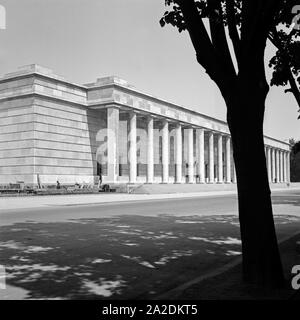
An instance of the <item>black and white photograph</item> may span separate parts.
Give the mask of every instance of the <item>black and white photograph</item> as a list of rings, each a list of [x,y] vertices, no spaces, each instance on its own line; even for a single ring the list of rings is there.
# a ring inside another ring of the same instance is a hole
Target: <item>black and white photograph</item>
[[[161,316],[184,319],[200,318],[201,304],[210,301],[295,301],[300,300],[300,0],[0,0],[0,306],[17,301],[56,300],[86,300],[95,302],[98,319],[140,319]]]

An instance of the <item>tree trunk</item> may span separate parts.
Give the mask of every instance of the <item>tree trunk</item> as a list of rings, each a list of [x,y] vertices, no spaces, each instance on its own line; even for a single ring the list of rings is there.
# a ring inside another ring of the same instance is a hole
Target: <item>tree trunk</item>
[[[234,93],[231,92],[230,99],[226,101],[228,109],[227,119],[232,138],[234,159],[236,168],[238,195],[239,216],[242,245],[243,263],[243,277],[246,282],[276,288],[282,287],[284,283],[283,273],[276,235],[272,211],[271,194],[268,179],[263,134],[263,122],[265,107],[265,100],[269,86],[256,85],[255,79],[251,79],[249,73],[245,81],[240,81]]]

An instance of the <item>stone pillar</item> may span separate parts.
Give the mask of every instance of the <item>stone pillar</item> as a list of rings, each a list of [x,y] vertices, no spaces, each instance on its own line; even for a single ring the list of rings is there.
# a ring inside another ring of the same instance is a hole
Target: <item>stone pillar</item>
[[[175,145],[176,143],[175,152],[175,182],[178,183],[182,183],[182,128],[181,124],[177,124],[175,130]]]
[[[283,183],[284,181],[284,169],[283,160],[284,162],[283,156],[283,152],[284,151],[280,150],[280,182]]]
[[[275,149],[273,148],[271,149],[272,161],[272,180],[273,184],[275,182],[276,174],[276,168],[275,153]]]
[[[118,145],[119,123],[119,108],[111,106],[107,108],[107,182],[116,182],[118,177]]]
[[[222,136],[220,133],[218,136],[218,183],[223,183],[223,141]]]
[[[150,116],[148,117],[147,128],[147,183],[153,183],[154,175],[154,147],[153,140],[154,142],[153,130],[154,119]]]
[[[193,133],[194,129],[193,128],[189,128],[187,129],[188,137],[188,182],[190,183],[194,183],[194,138]]]
[[[231,143],[230,145],[231,140],[230,136],[226,136],[226,183],[231,183]]]
[[[200,181],[198,182],[202,183],[205,183],[205,160],[204,156],[205,152],[204,145],[204,129],[197,129],[196,131],[197,137],[198,151],[199,149],[198,158],[198,172]]]
[[[271,163],[271,151],[270,147],[267,147],[267,164],[268,176],[269,182],[272,182],[272,178]]]
[[[286,153],[287,152],[283,151],[283,183],[286,183],[286,170],[287,172],[286,167]]]
[[[287,155],[287,183],[290,183],[290,152],[288,152]]]
[[[131,112],[129,116],[129,132],[128,136],[129,140],[129,182],[132,183],[136,183],[137,171],[137,146],[136,142],[137,138],[136,131],[137,118],[136,113],[132,112]]]
[[[214,136],[213,132],[209,132],[209,166],[209,183],[214,183]]]
[[[276,150],[275,155],[276,153],[276,182],[279,183],[280,179],[280,163],[279,154],[279,150]]]
[[[287,183],[288,183],[288,152],[284,152],[284,165],[285,163],[284,168],[284,182]]]
[[[175,157],[176,183],[182,183],[182,140],[182,128],[181,124],[177,124],[175,130],[175,141],[176,145],[175,152]]]
[[[236,184],[237,182],[236,171],[235,164],[233,167],[233,183]]]
[[[166,120],[163,121],[162,134],[162,160],[163,170],[162,179],[162,183],[168,183],[169,181],[169,134],[168,121]]]

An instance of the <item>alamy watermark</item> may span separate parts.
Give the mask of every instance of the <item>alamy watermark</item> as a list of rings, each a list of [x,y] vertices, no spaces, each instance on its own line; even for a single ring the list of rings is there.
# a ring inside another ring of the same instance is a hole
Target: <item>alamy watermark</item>
[[[4,6],[2,5],[0,5],[0,31],[1,29],[4,30],[6,29],[6,10]]]
[[[300,288],[300,265],[295,265],[294,267],[293,265],[292,271],[291,271],[294,276],[293,277],[291,283],[292,288],[295,290],[299,290]]]
[[[6,289],[6,274],[5,267],[2,265],[0,265],[0,290]]]
[[[294,14],[295,15],[293,19],[291,24],[292,24],[294,29],[299,30],[300,30],[300,5],[295,5],[292,9],[292,14]]]

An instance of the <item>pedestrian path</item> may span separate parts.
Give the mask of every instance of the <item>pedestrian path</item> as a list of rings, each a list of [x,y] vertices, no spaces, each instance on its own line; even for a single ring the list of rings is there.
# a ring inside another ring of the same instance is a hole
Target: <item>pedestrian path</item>
[[[184,198],[207,197],[211,197],[231,195],[236,195],[236,190],[224,190],[220,191],[212,191],[192,192],[188,193],[184,192],[180,193],[149,194],[129,194],[105,193],[81,195],[67,195],[45,196],[12,197],[4,197],[0,198],[0,210],[26,209],[31,208],[38,208],[50,206],[65,206],[92,205],[108,203],[113,203],[133,201],[147,201],[156,200],[175,199]],[[300,190],[300,187],[295,187],[285,188],[277,188],[271,191],[273,192],[295,190]]]

